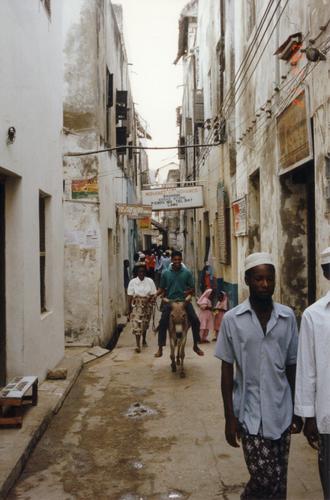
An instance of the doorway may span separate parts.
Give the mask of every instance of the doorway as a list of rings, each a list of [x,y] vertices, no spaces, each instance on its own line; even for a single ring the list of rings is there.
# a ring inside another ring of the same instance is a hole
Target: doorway
[[[5,290],[5,185],[4,181],[0,179],[0,386],[4,386],[6,383],[6,313]]]
[[[314,162],[311,161],[281,176],[281,208],[282,238],[281,293],[283,303],[292,307],[299,319],[306,307],[315,301],[316,295],[316,280],[315,257],[316,250],[315,237],[315,195]]]

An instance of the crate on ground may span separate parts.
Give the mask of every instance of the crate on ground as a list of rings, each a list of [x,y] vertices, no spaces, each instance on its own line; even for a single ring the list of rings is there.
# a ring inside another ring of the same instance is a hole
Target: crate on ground
[[[24,376],[20,377],[17,377],[10,381],[0,392],[0,426],[15,425],[21,427],[23,420],[23,407],[26,405],[36,406],[38,399],[38,378],[35,376]]]

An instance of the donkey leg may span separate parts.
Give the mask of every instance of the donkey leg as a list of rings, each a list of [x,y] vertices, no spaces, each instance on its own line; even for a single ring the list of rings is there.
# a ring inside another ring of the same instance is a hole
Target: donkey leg
[[[176,368],[175,353],[175,346],[173,338],[171,332],[170,335],[170,347],[171,351],[170,355],[171,363],[171,368],[172,372],[176,372]]]
[[[180,348],[180,362],[181,360],[180,367],[180,377],[183,378],[186,376],[184,368],[185,349],[186,342],[187,336],[187,330],[184,335],[182,341]]]

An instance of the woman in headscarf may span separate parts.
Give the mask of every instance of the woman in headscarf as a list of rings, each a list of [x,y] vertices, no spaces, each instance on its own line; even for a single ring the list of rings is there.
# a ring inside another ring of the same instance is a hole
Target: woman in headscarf
[[[136,352],[141,353],[141,336],[143,340],[142,346],[147,346],[146,339],[146,335],[149,325],[152,313],[154,300],[157,291],[154,283],[152,279],[145,276],[146,272],[145,265],[140,263],[136,267],[136,272],[137,276],[130,281],[127,289],[128,303],[128,317],[132,324],[132,332],[136,337]]]
[[[197,304],[199,308],[200,332],[201,343],[209,343],[209,340],[207,339],[209,331],[213,331],[214,325],[212,309],[212,300],[211,302],[213,292],[212,288],[208,288],[197,301]]]

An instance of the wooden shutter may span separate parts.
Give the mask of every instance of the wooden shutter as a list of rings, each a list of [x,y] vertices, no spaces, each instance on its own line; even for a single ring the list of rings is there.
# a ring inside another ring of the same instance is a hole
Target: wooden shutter
[[[127,118],[127,105],[128,93],[127,91],[117,90],[116,93],[116,121],[121,120],[126,120]]]
[[[223,185],[219,184],[218,186],[217,193],[218,212],[217,215],[217,227],[219,250],[219,259],[220,263],[228,265],[230,262],[230,209],[228,206],[228,202],[226,193]]]
[[[125,127],[116,127],[116,143],[117,147],[120,146],[126,146],[127,142],[127,128]],[[119,149],[116,151],[120,154],[126,154],[126,148],[124,147]]]
[[[109,108],[113,106],[113,74],[108,71],[108,68],[107,71],[107,108]]]
[[[183,136],[182,135],[179,139],[178,155],[178,159],[185,159],[185,148],[179,147],[185,145],[185,137]]]
[[[194,97],[194,121],[197,126],[200,126],[204,124],[204,97],[203,90],[195,90]]]

